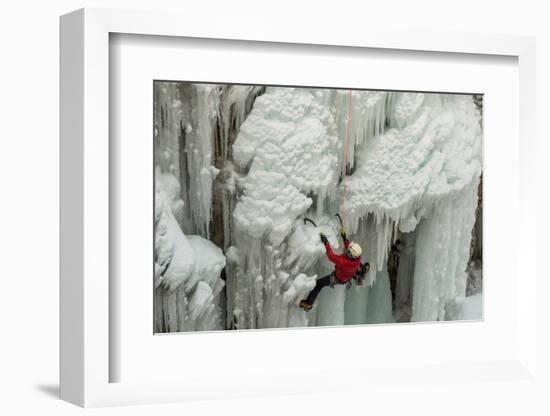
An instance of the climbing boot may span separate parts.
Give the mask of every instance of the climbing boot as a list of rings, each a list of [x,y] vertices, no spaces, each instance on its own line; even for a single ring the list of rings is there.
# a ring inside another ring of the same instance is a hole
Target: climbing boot
[[[312,307],[312,305],[308,304],[306,301],[302,300],[299,305],[305,311],[309,311]]]

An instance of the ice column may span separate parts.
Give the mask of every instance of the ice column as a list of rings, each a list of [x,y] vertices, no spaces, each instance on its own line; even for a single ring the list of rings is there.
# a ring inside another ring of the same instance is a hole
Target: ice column
[[[455,319],[455,314],[466,293],[467,267],[473,226],[475,221],[476,197],[479,179],[475,179],[472,184],[454,197],[437,205],[432,215],[421,222],[418,227],[416,243],[416,263],[414,275],[414,279],[412,321],[427,321]]]
[[[367,313],[365,323],[371,324],[376,323],[389,323],[393,322],[392,309],[392,297],[388,272],[384,268],[384,270],[377,272],[375,283],[369,290],[368,294]]]

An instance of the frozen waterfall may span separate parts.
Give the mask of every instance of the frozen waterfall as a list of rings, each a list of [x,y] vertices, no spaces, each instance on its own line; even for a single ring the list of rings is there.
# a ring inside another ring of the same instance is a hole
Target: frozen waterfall
[[[442,94],[194,84],[175,82],[158,82],[155,89],[155,164],[157,168],[156,224],[158,269],[155,274],[155,321],[159,332],[194,330],[266,328],[315,325],[333,325],[462,319],[472,253],[472,232],[478,222],[478,191],[482,169],[482,134],[479,110],[471,95]],[[297,306],[319,279],[334,270],[318,237],[322,230],[337,253],[342,250],[338,223],[333,214],[341,213],[349,237],[363,246],[363,257],[372,267],[363,286],[324,288],[313,310],[306,313]],[[388,256],[399,240],[400,255],[396,273],[387,267]],[[306,216],[314,220],[318,227],[303,223]],[[167,257],[176,262],[166,266]]]

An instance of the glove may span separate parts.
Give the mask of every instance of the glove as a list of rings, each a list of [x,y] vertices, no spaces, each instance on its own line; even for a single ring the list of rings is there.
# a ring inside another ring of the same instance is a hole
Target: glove
[[[324,245],[328,244],[328,240],[326,236],[322,233],[320,233],[320,237],[321,241]]]

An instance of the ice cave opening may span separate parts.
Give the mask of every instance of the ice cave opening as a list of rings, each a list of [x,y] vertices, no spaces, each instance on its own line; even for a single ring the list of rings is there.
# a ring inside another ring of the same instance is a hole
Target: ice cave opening
[[[155,332],[265,328],[477,319],[482,319],[482,96],[473,95],[203,84],[180,82],[155,82],[155,245],[154,312]],[[333,268],[318,237],[321,230],[336,251],[342,250],[335,213],[340,212],[349,237],[363,246],[363,256],[371,265],[366,284],[323,289],[313,310],[306,312],[297,305],[315,285],[316,278],[329,274]],[[317,227],[303,223],[304,216],[314,219]]]

